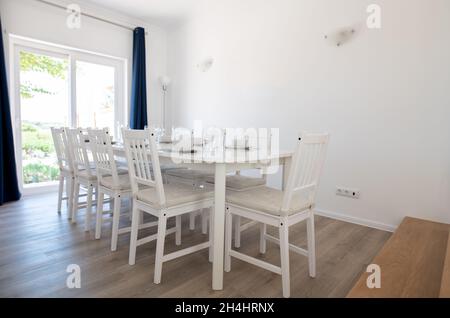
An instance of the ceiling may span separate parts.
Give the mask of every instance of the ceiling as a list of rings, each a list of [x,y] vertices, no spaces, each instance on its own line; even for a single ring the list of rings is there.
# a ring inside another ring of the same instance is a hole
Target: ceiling
[[[202,0],[86,0],[85,2],[104,7],[145,21],[149,21],[163,25],[170,25],[175,23],[188,14],[189,10]]]

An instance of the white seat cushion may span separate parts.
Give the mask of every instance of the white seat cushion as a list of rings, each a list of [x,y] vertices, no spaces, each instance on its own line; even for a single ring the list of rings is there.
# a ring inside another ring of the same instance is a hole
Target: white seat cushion
[[[241,191],[254,188],[263,186],[266,184],[266,180],[262,178],[253,178],[240,175],[234,175],[230,176],[227,176],[226,181],[226,186],[229,190],[240,191]],[[206,178],[206,182],[213,184],[214,184],[215,180],[214,181],[214,176],[211,176]]]
[[[183,184],[173,183],[175,184],[170,184],[164,185],[164,189],[166,200],[165,207],[171,207],[204,200],[213,198],[213,191],[208,188],[201,188]],[[137,197],[138,200],[144,202],[157,209],[163,208],[159,203],[157,192],[155,188],[152,188],[139,191]]]
[[[73,176],[74,174],[74,173],[73,169],[72,169],[68,167],[62,167],[64,168],[60,169],[60,174],[63,176]]]
[[[285,215],[281,211],[281,207],[285,192],[267,187],[260,187],[258,188],[240,192],[234,191],[228,191],[226,199],[230,204],[278,216]],[[287,214],[290,215],[309,209],[311,205],[305,199],[294,197],[292,200],[291,207]]]
[[[97,180],[97,173],[96,169],[91,169],[91,175],[89,178],[88,173],[86,170],[80,170],[77,176],[80,178],[82,178],[88,180]],[[118,172],[119,176],[122,175],[128,175],[128,171],[120,168],[118,168]]]
[[[97,178],[97,173],[95,169],[90,169],[90,176],[88,175],[88,171],[86,170],[82,170],[78,172],[77,177],[88,180],[96,180]]]
[[[118,175],[118,182],[120,182],[116,185],[114,185],[113,177],[112,176],[104,177],[101,179],[101,185],[107,188],[114,190],[131,190],[131,188],[130,179],[128,174],[120,174],[122,175]]]

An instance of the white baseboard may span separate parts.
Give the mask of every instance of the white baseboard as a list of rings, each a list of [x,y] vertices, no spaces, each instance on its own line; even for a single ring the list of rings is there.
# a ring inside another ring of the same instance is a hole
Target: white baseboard
[[[51,182],[47,183],[38,185],[31,185],[23,188],[21,192],[22,192],[22,196],[26,197],[31,196],[49,193],[57,193],[58,191],[58,182]]]
[[[356,217],[350,216],[343,214],[327,211],[316,209],[315,214],[326,217],[350,223],[364,226],[385,231],[390,232],[394,232],[398,226],[390,225],[379,222]]]

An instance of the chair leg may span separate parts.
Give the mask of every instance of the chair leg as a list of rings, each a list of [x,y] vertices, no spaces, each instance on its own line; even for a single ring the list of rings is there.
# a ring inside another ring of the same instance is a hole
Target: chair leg
[[[279,228],[280,242],[281,265],[282,279],[283,297],[288,298],[290,297],[290,272],[289,265],[290,267],[289,260],[289,228],[287,220],[282,220]]]
[[[58,205],[57,210],[58,214],[61,214],[62,206],[63,189],[64,187],[64,179],[65,179],[63,175],[61,174],[60,173],[59,182],[58,199]]]
[[[103,218],[103,208],[104,202],[103,204],[104,198],[104,193],[100,192],[97,192],[97,202],[96,221],[96,226],[95,237],[97,240],[101,238],[101,233]]]
[[[118,236],[119,228],[120,216],[121,200],[121,196],[119,195],[115,195],[114,198],[114,202],[113,221],[112,230],[111,251],[115,252],[117,249]]]
[[[94,187],[92,184],[88,186],[87,201],[87,205],[85,217],[85,230],[87,233],[90,229],[91,225],[91,223],[92,206],[93,194]]]
[[[236,215],[234,216],[235,222],[235,226],[234,224],[235,230],[234,228],[235,234],[235,248],[240,248],[241,246],[241,217]]]
[[[312,211],[307,221],[308,250],[308,254],[309,268],[310,277],[315,278],[316,276],[316,256],[315,235],[314,214]]]
[[[213,263],[213,256],[214,250],[213,246],[214,230],[214,208],[210,208],[209,219],[209,239],[211,246],[210,244],[209,253],[209,262]]]
[[[201,221],[202,219],[202,234],[206,235],[208,230],[208,223],[207,225],[208,217],[208,213],[207,209],[203,209],[202,212]]]
[[[109,209],[111,217],[113,215],[114,207],[114,201],[112,196],[109,196]]]
[[[72,223],[76,223],[76,217],[78,210],[79,202],[80,184],[79,182],[75,181],[74,187],[73,204],[71,214],[72,212]]]
[[[226,215],[226,219],[225,240],[225,272],[230,272],[231,270],[231,258],[230,254],[232,243],[232,224],[233,216],[227,209]]]
[[[130,208],[129,206],[130,210],[129,217],[129,221],[132,221],[132,217],[133,205],[133,200],[131,197],[129,200],[130,204]]]
[[[73,207],[74,201],[75,180],[74,177],[68,177],[67,180],[66,188],[66,192],[68,207],[68,219],[71,220],[72,220]]]
[[[65,184],[63,192],[64,193],[66,194],[66,208],[69,212],[69,206],[70,200],[69,202],[70,193],[70,189],[69,191],[71,181],[71,177],[64,177],[65,179]]]
[[[179,246],[181,245],[181,228],[182,230],[181,223],[182,225],[181,215],[177,216],[176,217],[176,234],[175,236],[176,240],[176,245]]]
[[[266,252],[266,236],[265,238],[267,231],[267,225],[265,224],[261,224],[260,227],[260,252],[261,254],[265,254]]]
[[[159,217],[158,228],[157,240],[156,257],[155,262],[154,283],[156,284],[161,284],[162,268],[163,263],[164,247],[166,234],[167,228],[166,230],[167,224],[167,218],[165,214],[164,214]]]
[[[189,228],[191,231],[195,230],[195,222],[196,212],[192,212],[191,214],[190,212],[190,217]]]
[[[129,265],[135,265],[136,255],[137,243],[139,224],[139,215],[140,211],[137,208],[136,204],[134,202],[133,205],[132,220],[131,231],[130,242],[129,261]]]

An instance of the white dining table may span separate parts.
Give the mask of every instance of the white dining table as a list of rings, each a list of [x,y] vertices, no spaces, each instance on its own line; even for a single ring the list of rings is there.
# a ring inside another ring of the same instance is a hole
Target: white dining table
[[[285,187],[293,154],[293,151],[279,151],[275,154],[262,154],[256,150],[234,149],[210,149],[203,147],[194,147],[193,152],[181,152],[170,144],[158,144],[161,165],[174,164],[184,167],[207,172],[214,173],[215,177],[214,191],[215,201],[214,199],[213,230],[213,263],[212,286],[212,290],[223,290],[224,262],[225,205],[226,197],[226,177],[228,173],[250,169],[261,169],[278,166],[282,168],[282,186]],[[117,144],[113,146],[115,155],[119,157],[125,157],[125,151],[122,144]]]

